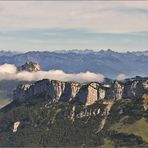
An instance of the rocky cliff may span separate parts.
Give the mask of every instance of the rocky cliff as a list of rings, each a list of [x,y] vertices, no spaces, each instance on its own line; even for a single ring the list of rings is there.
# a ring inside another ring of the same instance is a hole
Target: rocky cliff
[[[94,82],[82,84],[75,82],[63,82],[54,80],[50,80],[46,79],[38,81],[32,84],[22,84],[17,87],[14,91],[14,97],[13,95],[14,100],[16,100],[22,102],[28,100],[35,99],[39,97],[43,99],[46,99],[55,102],[62,101],[71,102],[75,102],[83,104],[87,106],[93,104],[95,101],[100,100],[110,100],[115,101],[113,100],[128,99],[132,99],[141,98],[144,94],[144,93],[148,92],[148,78],[134,78],[132,79],[126,79],[126,80],[122,82],[118,81],[113,81],[110,83],[102,83]]]
[[[44,79],[31,84],[20,84],[14,91],[14,101],[0,110],[0,146],[3,147],[23,147],[21,146],[29,147],[33,146],[40,147],[60,146],[67,147],[80,147],[84,146],[93,147],[148,147],[147,130],[140,130],[143,129],[148,129],[148,78],[135,77],[137,78],[127,79],[121,82],[114,80],[110,81],[106,80],[102,83],[94,82],[89,83],[65,82]]]
[[[25,71],[32,72],[36,72],[41,70],[40,65],[36,63],[34,63],[30,61],[31,62],[27,62],[23,65],[22,65],[17,68],[19,72],[20,71]]]

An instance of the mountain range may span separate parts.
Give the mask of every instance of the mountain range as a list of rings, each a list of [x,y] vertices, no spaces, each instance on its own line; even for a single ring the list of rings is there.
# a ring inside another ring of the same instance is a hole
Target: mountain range
[[[136,52],[118,53],[110,50],[97,52],[90,50],[81,51],[77,50],[70,51],[44,52],[15,53],[0,51],[0,60],[1,64],[9,63],[10,64],[15,64],[16,74],[22,74],[27,77],[27,73],[35,74],[43,72],[41,70],[60,69],[69,73],[76,73],[84,71],[89,71],[97,73],[101,73],[105,75],[103,81],[80,82],[72,81],[64,81],[48,79],[41,79],[37,81],[28,81],[13,79],[5,79],[0,81],[0,94],[3,99],[9,98],[10,100],[1,104],[0,115],[0,147],[106,147],[148,147],[148,79],[147,75],[148,51],[142,52]],[[140,76],[129,78],[122,80],[111,79],[105,76],[113,78],[119,73],[123,73],[128,76],[140,73]]]
[[[38,51],[34,51],[23,53],[11,52],[7,52],[1,51],[0,54],[0,64],[6,64],[4,63],[13,64],[19,66],[23,64],[27,61],[31,61],[39,64],[42,68],[42,70],[63,70],[64,72],[71,73],[76,73],[90,71],[90,72],[99,73],[103,74],[106,77],[112,78],[116,78],[118,74],[124,74],[128,76],[126,77],[132,77],[138,75],[143,76],[147,76],[148,74],[148,69],[146,68],[148,65],[148,51],[130,52],[121,53],[113,51],[109,49],[109,50],[105,51],[105,50],[96,51],[92,50],[83,50],[85,51],[79,50],[64,50],[51,52],[47,51],[40,52]]]

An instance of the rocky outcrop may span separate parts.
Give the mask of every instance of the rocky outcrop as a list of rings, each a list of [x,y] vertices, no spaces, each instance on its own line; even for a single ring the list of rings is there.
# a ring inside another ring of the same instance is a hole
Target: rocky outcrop
[[[41,98],[46,99],[56,102],[60,100],[63,101],[69,101],[73,99],[75,97],[79,90],[81,86],[81,84],[77,83],[64,82],[52,80],[44,79],[39,81],[38,81],[33,84],[22,84],[17,87],[14,92],[14,100],[23,101],[39,97],[43,97]]]
[[[40,69],[40,65],[36,63],[31,62],[27,62],[23,65],[18,67],[17,69],[19,72],[22,71],[35,72],[42,70]]]
[[[95,82],[90,83],[82,84],[75,82],[63,82],[54,80],[50,80],[46,79],[38,81],[33,84],[24,84],[20,85],[14,90],[14,94],[13,99],[22,102],[27,100],[31,100],[30,101],[39,97],[43,99],[47,99],[54,102],[63,101],[70,102],[70,101],[79,103],[87,105],[92,105],[95,101],[99,100],[103,100],[103,99],[108,101],[111,100],[116,100],[125,99],[127,98],[132,99],[139,98],[143,96],[143,94],[147,92],[148,78],[143,78],[145,79],[128,79],[123,82],[115,81],[112,82],[108,84]]]
[[[17,130],[20,124],[20,121],[18,121],[14,123],[12,131],[13,131],[13,133],[17,132]]]

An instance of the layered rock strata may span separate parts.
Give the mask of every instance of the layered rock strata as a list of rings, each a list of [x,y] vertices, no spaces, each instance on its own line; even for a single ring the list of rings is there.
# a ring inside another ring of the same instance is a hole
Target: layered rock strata
[[[146,78],[144,79],[129,79],[125,81],[122,82],[118,81],[113,81],[113,82],[109,84],[94,82],[82,84],[75,82],[65,82],[53,80],[44,79],[36,82],[32,84],[22,84],[17,87],[14,91],[13,99],[22,102],[27,100],[31,100],[30,101],[39,97],[43,99],[47,99],[54,102],[63,101],[69,102],[71,101],[79,103],[86,105],[90,105],[94,103],[95,101],[100,100],[110,100],[115,101],[113,100],[127,99],[125,98],[132,99],[141,98],[144,94],[148,92],[148,79]]]

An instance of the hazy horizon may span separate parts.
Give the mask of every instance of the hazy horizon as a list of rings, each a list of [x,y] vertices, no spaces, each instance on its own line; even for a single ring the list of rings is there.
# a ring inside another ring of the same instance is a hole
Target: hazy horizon
[[[103,51],[105,52],[110,51],[120,53],[125,53],[132,52],[130,53],[135,52],[147,52],[148,50],[148,49],[146,50],[134,50],[136,51],[132,50],[134,51],[128,50],[120,50],[122,51],[111,49],[61,49],[53,50],[45,49],[41,50],[43,49],[39,50],[33,50],[35,49],[29,50],[24,50],[26,51],[18,50],[10,50],[0,49],[0,52],[12,52],[16,53],[14,52],[18,53],[22,53],[23,55],[23,53],[32,52],[66,52],[70,51],[68,52],[72,51],[70,52],[81,51],[83,52],[86,51],[98,52]]]

